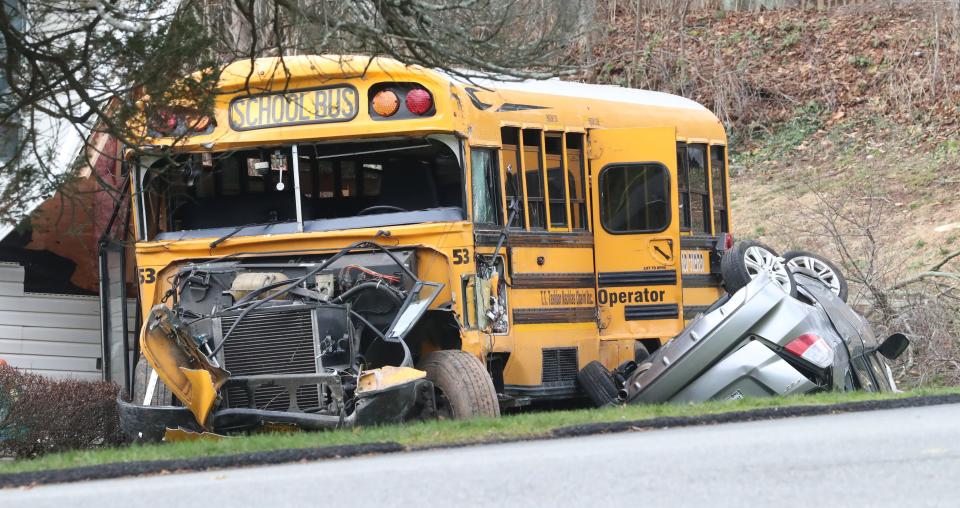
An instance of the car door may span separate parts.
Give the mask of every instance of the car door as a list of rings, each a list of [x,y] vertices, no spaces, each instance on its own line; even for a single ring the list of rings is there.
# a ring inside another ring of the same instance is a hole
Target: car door
[[[664,340],[678,333],[682,327],[682,297],[679,283],[679,221],[676,213],[677,189],[675,182],[676,168],[676,132],[674,128],[627,128],[594,130],[589,133],[595,252],[600,339],[653,339]]]

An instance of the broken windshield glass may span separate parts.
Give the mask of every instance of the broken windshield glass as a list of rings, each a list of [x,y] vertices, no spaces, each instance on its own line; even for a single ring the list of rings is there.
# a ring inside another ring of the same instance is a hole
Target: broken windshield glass
[[[149,239],[165,233],[223,228],[233,228],[246,224],[277,224],[383,215],[438,209],[458,210],[463,216],[463,174],[458,157],[448,144],[434,139],[408,139],[387,141],[313,144],[299,144],[294,152],[290,146],[248,149],[204,154],[185,154],[159,161],[151,166],[144,177],[143,214]],[[418,215],[403,223],[417,222]]]

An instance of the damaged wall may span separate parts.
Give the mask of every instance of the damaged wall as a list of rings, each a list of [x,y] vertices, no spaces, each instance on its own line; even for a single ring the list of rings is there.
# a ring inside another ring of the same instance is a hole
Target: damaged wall
[[[95,132],[87,141],[86,153],[81,153],[77,160],[76,179],[72,180],[61,190],[40,204],[20,226],[0,240],[0,260],[22,264],[27,270],[25,285],[28,291],[92,295],[98,292],[99,275],[97,242],[103,233],[115,206],[114,197],[105,188],[120,188],[123,180],[119,177],[119,145],[116,139],[103,133]]]
[[[12,366],[48,376],[98,380],[102,378],[101,363],[100,310],[99,298],[94,296],[43,294],[24,292],[24,267],[14,263],[0,263],[0,358]],[[136,310],[134,300],[128,303],[129,329],[133,329]]]

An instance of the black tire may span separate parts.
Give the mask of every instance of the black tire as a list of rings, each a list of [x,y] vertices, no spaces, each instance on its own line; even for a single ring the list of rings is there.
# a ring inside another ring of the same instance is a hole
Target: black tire
[[[149,382],[149,376],[153,369],[146,360],[144,356],[141,355],[137,362],[134,373],[133,392],[131,402],[142,405],[146,396],[146,392]],[[174,397],[172,393],[160,379],[157,379],[153,395],[149,402],[149,406],[172,406]]]
[[[639,364],[645,361],[651,355],[648,349],[643,343],[636,339],[634,346],[634,361]]]
[[[491,378],[484,366],[475,356],[460,350],[443,350],[428,354],[421,361],[418,368],[427,372],[427,377],[435,386],[437,398],[437,410],[441,418],[461,419],[477,417],[500,417],[499,401]]]
[[[775,250],[761,243],[753,241],[742,241],[736,243],[733,248],[726,252],[721,259],[721,273],[724,289],[731,295],[744,287],[759,273],[752,263],[758,253],[772,263],[772,269],[778,277],[775,281],[791,296],[796,297],[797,291],[796,284],[791,273],[786,267]]]
[[[788,251],[783,257],[792,273],[804,273],[819,280],[829,287],[832,292],[839,297],[842,301],[846,302],[848,295],[848,287],[847,282],[841,271],[831,262],[822,256],[805,251],[798,250]],[[804,258],[810,258],[823,264],[832,274],[834,281],[829,280],[829,276],[824,277],[825,273],[817,267],[810,267],[808,263],[801,262],[799,267],[795,261],[801,260]]]
[[[578,382],[582,388],[596,407],[601,407],[612,406],[618,404],[617,386],[611,373],[598,361],[594,360],[587,364],[584,368],[580,370],[577,376]]]

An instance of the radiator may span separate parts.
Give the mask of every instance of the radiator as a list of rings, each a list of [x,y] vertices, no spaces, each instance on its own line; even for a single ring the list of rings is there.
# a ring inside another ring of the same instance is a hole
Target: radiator
[[[578,371],[578,355],[576,347],[564,347],[562,348],[547,348],[542,350],[542,384],[547,385],[554,385],[571,386],[575,385]]]
[[[316,322],[313,315],[316,309],[312,307],[298,305],[269,307],[251,311],[230,335],[223,347],[223,366],[234,376],[282,374],[308,374],[317,372],[317,345]],[[278,386],[261,386],[255,393],[252,405],[245,387],[233,386],[226,389],[226,405],[232,408],[251,408],[276,411],[287,411],[290,406],[290,398],[285,388]],[[304,385],[297,390],[298,407],[302,410],[319,407],[319,385]],[[239,313],[223,316],[220,320],[221,336],[229,330],[237,320]]]

